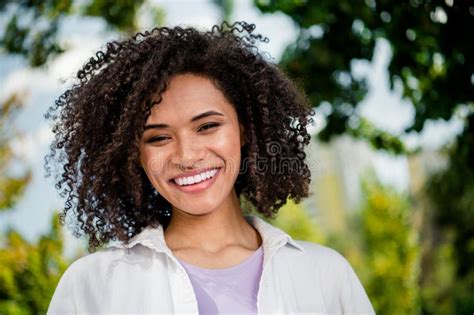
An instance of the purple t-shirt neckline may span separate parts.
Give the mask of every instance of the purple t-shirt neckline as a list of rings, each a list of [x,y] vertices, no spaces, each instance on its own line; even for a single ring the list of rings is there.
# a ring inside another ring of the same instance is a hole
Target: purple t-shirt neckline
[[[188,274],[194,290],[197,301],[200,314],[226,314],[230,313],[249,314],[257,314],[257,298],[263,263],[263,246],[260,246],[253,254],[238,264],[227,268],[208,269],[190,264],[178,259]]]
[[[261,254],[263,250],[262,244],[252,255],[248,257],[243,261],[236,265],[226,268],[205,268],[184,262],[182,259],[177,258],[180,263],[189,271],[215,275],[217,274],[228,275],[235,272],[238,272],[245,268],[249,265],[253,263]]]

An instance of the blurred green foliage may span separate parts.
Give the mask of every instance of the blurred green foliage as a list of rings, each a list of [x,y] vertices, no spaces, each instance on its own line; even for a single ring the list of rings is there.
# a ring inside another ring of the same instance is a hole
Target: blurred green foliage
[[[290,234],[293,238],[322,244],[326,243],[326,238],[319,228],[315,219],[309,215],[308,211],[300,204],[295,204],[293,200],[289,199],[285,205],[278,212],[278,216],[272,220],[266,220],[273,225],[280,228]]]
[[[105,19],[108,25],[118,28],[119,30],[131,32],[137,31],[136,24],[136,16],[138,8],[143,4],[143,0],[123,0],[119,1],[109,0],[102,0],[98,1],[91,1],[84,11],[85,15],[96,16]]]
[[[18,158],[14,153],[11,146],[11,142],[13,138],[18,138],[19,134],[15,130],[12,125],[12,121],[22,106],[21,95],[15,94],[7,98],[7,99],[0,103],[0,188],[0,212],[8,210],[13,206],[23,193],[27,185],[31,179],[31,171],[29,170],[24,171],[22,175],[12,174],[9,170],[13,163]]]
[[[56,34],[58,30],[58,23],[62,15],[67,14],[71,8],[71,1],[18,1],[0,0],[0,11],[4,17],[8,19],[6,27],[0,34],[0,47],[1,51],[8,53],[20,54],[26,56],[32,66],[39,66],[45,63],[49,55],[54,56],[64,51],[56,41]]]
[[[221,13],[221,20],[224,21],[229,21],[231,15],[233,10],[234,4],[234,0],[212,0],[212,1],[219,9]]]
[[[48,234],[41,236],[37,243],[32,244],[25,240],[19,233],[12,229],[8,230],[5,235],[5,246],[0,248],[0,314],[10,315],[17,314],[45,314],[57,284],[61,276],[69,264],[63,256],[63,237],[57,214],[52,217],[51,224],[51,229]]]
[[[34,314],[45,313],[50,300],[59,279],[67,265],[62,255],[62,237],[57,215],[52,218],[51,231],[46,235],[41,237],[37,243],[31,244],[24,240],[20,234],[11,228],[0,235],[0,314]],[[0,211],[11,211],[20,198],[31,179],[32,173],[28,168],[22,175],[10,174],[10,168],[14,161],[20,160],[14,153],[12,149],[12,142],[19,139],[19,134],[12,125],[13,116],[22,108],[21,96],[14,94],[0,104]]]
[[[413,211],[409,199],[392,189],[381,184],[372,175],[372,179],[365,179],[362,185],[363,189],[364,201],[360,215],[361,225],[361,232],[365,257],[363,267],[368,275],[365,287],[377,314],[420,314],[420,304],[419,295],[421,289],[418,284],[420,268],[419,260],[420,252],[418,235],[413,223]]]
[[[400,136],[412,131],[421,131],[427,120],[459,118],[464,124],[463,130],[450,149],[448,167],[427,180],[425,186],[426,196],[431,200],[430,207],[423,215],[436,240],[427,242],[435,244],[421,250],[421,314],[471,314],[474,309],[472,294],[474,290],[474,200],[474,47],[469,30],[474,29],[474,7],[471,1],[422,0],[398,1],[357,0],[353,1],[254,0],[255,5],[263,12],[281,12],[289,16],[299,28],[299,36],[286,50],[281,61],[282,66],[292,78],[298,81],[309,96],[314,108],[324,107],[330,109],[325,128],[317,135],[321,140],[328,141],[334,137],[346,133],[366,140],[376,148],[395,153],[415,153],[405,148]],[[391,88],[400,87],[403,97],[414,105],[415,114],[413,122],[400,135],[390,134],[376,127],[359,115],[358,106],[367,93],[366,78],[353,72],[354,60],[371,62],[378,39],[388,42],[391,48],[391,59],[388,65],[388,70]],[[434,238],[421,234],[422,239]],[[415,206],[421,200],[412,200]]]
[[[453,261],[451,278],[447,281],[438,280],[434,277],[427,280],[435,284],[436,291],[451,307],[450,311],[454,314],[468,314],[474,311],[474,300],[473,296],[474,288],[474,167],[474,115],[470,115],[466,125],[465,131],[459,135],[454,143],[448,150],[449,159],[451,162],[450,167],[437,172],[431,176],[425,188],[431,201],[434,212],[433,224],[437,226],[441,235],[437,241],[436,255],[444,259],[448,255]],[[435,265],[434,272],[441,272],[438,259],[434,257],[431,265]],[[436,290],[443,287],[445,290]],[[445,293],[444,297],[441,293]]]
[[[289,233],[294,238],[319,243],[335,249],[342,253],[349,261],[354,268],[362,283],[375,309],[377,314],[420,314],[421,304],[421,294],[424,289],[420,284],[420,262],[421,250],[418,231],[414,223],[415,211],[408,196],[380,183],[372,171],[366,174],[362,184],[363,199],[360,210],[347,215],[349,222],[343,240],[329,232],[324,232],[303,204],[295,204],[291,199],[279,210],[278,215],[275,219],[267,221]],[[452,260],[448,256],[445,260],[446,265],[452,264]],[[332,211],[329,209],[317,209],[321,211]],[[433,314],[448,314],[450,313],[436,312]]]
[[[112,29],[130,34],[138,31],[137,18],[138,11],[143,4],[143,0],[136,1],[132,0],[115,1],[111,0],[76,1],[68,0],[20,1],[8,0],[0,0],[0,11],[8,21],[5,30],[0,31],[0,52],[7,53],[20,54],[26,57],[33,68],[44,65],[49,58],[53,58],[66,50],[58,38],[58,30],[64,17],[69,15],[92,16],[105,20],[106,25]],[[162,23],[163,16],[154,7],[147,7],[147,11],[151,11],[156,24]]]
[[[350,0],[336,1],[326,0],[316,1],[254,0],[256,6],[264,12],[273,12],[280,11],[288,15],[300,29],[298,37],[285,51],[281,64],[292,77],[300,81],[315,107],[328,102],[333,110],[327,118],[328,124],[319,136],[325,140],[353,129],[360,121],[356,108],[367,92],[366,77],[356,75],[351,71],[353,60],[372,60],[375,44],[378,39],[385,39],[390,43],[392,56],[388,69],[392,88],[396,82],[401,84],[403,96],[411,100],[415,108],[415,116],[413,124],[407,127],[406,131],[420,131],[427,119],[450,119],[458,106],[472,104],[474,97],[474,46],[468,29],[474,29],[474,10],[470,1],[420,0],[400,1]],[[378,148],[390,148],[392,141],[376,143]],[[368,137],[362,133],[360,137]]]

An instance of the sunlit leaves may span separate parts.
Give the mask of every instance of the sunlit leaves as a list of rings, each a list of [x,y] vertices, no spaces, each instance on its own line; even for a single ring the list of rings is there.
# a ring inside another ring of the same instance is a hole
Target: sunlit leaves
[[[420,132],[426,119],[448,119],[453,115],[455,107],[461,103],[472,103],[474,99],[474,46],[470,34],[466,29],[474,29],[474,9],[469,7],[468,1],[412,1],[399,3],[395,1],[277,1],[263,1],[255,0],[256,6],[264,12],[273,12],[280,11],[290,16],[301,29],[299,37],[286,51],[281,63],[292,77],[301,81],[315,108],[325,101],[335,107],[334,113],[327,118],[330,120],[320,137],[323,141],[351,129],[348,123],[350,115],[337,110],[340,104],[346,103],[356,108],[367,92],[364,78],[350,77],[352,83],[348,85],[334,79],[337,72],[351,73],[350,60],[361,59],[371,60],[376,38],[385,38],[391,45],[393,57],[389,65],[390,79],[393,87],[394,80],[400,80],[403,88],[403,96],[414,104],[416,113],[413,125],[408,127],[407,131],[415,130]],[[315,28],[320,31],[316,37],[310,35]],[[420,83],[416,86],[412,85],[413,80]],[[368,138],[373,143],[378,141]],[[363,138],[369,135],[358,135]]]
[[[419,248],[416,230],[412,222],[413,211],[407,198],[389,188],[382,185],[373,179],[367,179],[363,184],[363,188],[365,200],[361,213],[362,219],[362,233],[366,250],[365,254],[366,258],[365,265],[369,275],[366,288],[377,313],[386,314],[417,314],[419,310],[419,288],[418,284],[419,274]]]
[[[2,12],[8,21],[5,30],[0,32],[0,48],[5,53],[20,54],[26,57],[32,67],[42,66],[50,59],[63,52],[65,48],[60,43],[58,37],[58,29],[64,17],[72,14],[94,16],[104,19],[110,28],[129,33],[137,31],[137,17],[138,11],[143,1],[134,1],[130,0],[124,1],[96,0],[85,2],[66,0],[56,1],[2,1],[1,6],[6,12]],[[159,12],[155,10],[154,14]],[[158,19],[158,16],[152,18]]]
[[[31,243],[26,240],[17,232],[11,229],[5,234],[5,246],[0,249],[0,314],[36,314],[45,313],[60,277],[65,270],[69,263],[62,257],[63,243],[63,238],[58,221],[57,214],[52,217],[51,224],[51,229],[48,234],[41,236],[37,243]]]
[[[10,209],[19,199],[31,178],[31,171],[27,170],[22,174],[12,174],[8,171],[14,160],[15,156],[11,147],[11,142],[17,135],[14,131],[11,123],[14,116],[22,106],[21,100],[19,95],[12,95],[0,104],[0,188],[0,211]]]

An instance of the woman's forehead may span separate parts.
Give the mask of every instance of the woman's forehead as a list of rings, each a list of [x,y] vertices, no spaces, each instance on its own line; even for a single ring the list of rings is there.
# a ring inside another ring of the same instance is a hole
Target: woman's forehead
[[[220,90],[207,78],[192,74],[182,74],[172,78],[166,89],[161,95],[161,101],[153,106],[151,110],[150,118],[156,117],[156,119],[163,118],[176,118],[189,120],[200,114],[210,111],[220,112],[226,116],[231,114],[235,114],[234,106],[231,105]]]

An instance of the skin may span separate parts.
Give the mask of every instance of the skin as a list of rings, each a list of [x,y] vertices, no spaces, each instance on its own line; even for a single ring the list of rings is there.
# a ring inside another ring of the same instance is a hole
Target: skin
[[[254,227],[245,220],[234,186],[238,174],[241,157],[240,149],[245,143],[243,126],[240,124],[234,107],[208,78],[191,74],[181,74],[172,78],[162,97],[161,102],[153,107],[145,125],[167,124],[167,127],[145,129],[140,142],[140,162],[153,186],[172,206],[173,215],[170,223],[165,232],[165,239],[168,246],[177,257],[191,264],[206,268],[225,268],[236,265],[254,253],[262,243],[261,237]],[[198,193],[190,193],[181,191],[168,181],[184,172],[208,167],[222,167],[213,185]],[[208,111],[212,111],[222,114],[208,116],[192,122],[193,117]]]

